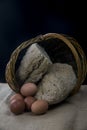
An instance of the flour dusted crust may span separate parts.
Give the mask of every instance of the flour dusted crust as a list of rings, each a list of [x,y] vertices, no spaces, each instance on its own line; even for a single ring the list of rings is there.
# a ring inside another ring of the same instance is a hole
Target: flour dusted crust
[[[18,69],[16,73],[16,76],[19,80],[20,81],[27,83],[27,82],[31,82],[35,83],[41,79],[42,77],[47,71],[49,67],[52,63],[49,57],[43,48],[41,47],[36,43],[33,44],[28,48],[26,53],[23,58]]]
[[[34,96],[38,99],[42,99],[46,100],[49,104],[54,104],[58,103],[62,101],[67,97],[74,87],[76,83],[76,77],[74,72],[72,66],[67,64],[56,63],[52,65],[51,66],[49,69],[48,74],[45,75],[42,80],[39,84],[38,86],[39,86],[37,94]]]

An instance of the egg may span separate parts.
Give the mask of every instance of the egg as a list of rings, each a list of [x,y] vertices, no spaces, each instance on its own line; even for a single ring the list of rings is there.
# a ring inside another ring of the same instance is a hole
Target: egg
[[[24,112],[25,108],[25,104],[24,100],[14,99],[10,102],[10,109],[12,113],[17,114],[15,115],[22,114]]]
[[[23,100],[24,99],[22,95],[18,93],[14,94],[13,96],[11,96],[9,101],[11,102],[12,100],[16,99]]]
[[[25,98],[24,101],[26,105],[26,107],[28,111],[32,109],[31,108],[32,103],[33,103],[37,100],[33,97],[29,96]]]
[[[38,115],[46,113],[48,109],[48,105],[47,101],[43,100],[38,100],[34,102],[31,107],[31,111],[35,114]]]
[[[21,94],[26,97],[29,96],[34,96],[32,95],[36,94],[37,90],[37,86],[33,83],[27,83],[23,85],[20,90]]]

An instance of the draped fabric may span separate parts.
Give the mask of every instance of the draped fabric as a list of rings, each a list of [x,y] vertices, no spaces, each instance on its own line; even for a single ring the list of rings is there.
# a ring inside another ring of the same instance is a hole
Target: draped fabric
[[[7,84],[0,84],[0,130],[16,130],[14,129],[23,130],[87,130],[87,85],[82,85],[78,93],[75,95],[66,99],[65,101],[60,104],[57,105],[49,110],[48,111],[48,112],[43,115],[38,116],[34,115],[30,112],[25,113],[20,115],[15,115],[12,113],[11,112],[9,108],[9,99],[13,92],[12,91],[8,86]]]

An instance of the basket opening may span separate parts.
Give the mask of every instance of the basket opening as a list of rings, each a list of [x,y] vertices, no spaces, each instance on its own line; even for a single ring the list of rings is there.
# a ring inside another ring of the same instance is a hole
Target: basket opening
[[[66,63],[72,66],[77,77],[77,67],[75,59],[73,54],[70,49],[62,40],[55,38],[49,38],[51,39],[44,40],[38,43],[41,47],[43,47],[45,51],[46,51],[53,63]]]
[[[55,38],[51,38],[49,39],[40,41],[39,43],[37,40],[37,42],[40,46],[44,48],[45,52],[46,51],[50,58],[53,63],[66,63],[72,66],[74,71],[77,77],[77,67],[74,56],[70,49],[62,40]],[[19,66],[22,59],[30,45],[28,46],[20,52],[15,65],[15,74]],[[19,79],[17,76],[16,79],[20,87],[23,83],[19,80]]]

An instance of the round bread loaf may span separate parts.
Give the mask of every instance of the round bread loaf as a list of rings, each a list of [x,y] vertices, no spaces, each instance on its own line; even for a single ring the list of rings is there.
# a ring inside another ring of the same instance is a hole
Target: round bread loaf
[[[38,86],[39,86],[37,94],[36,93],[35,98],[40,99],[46,100],[49,104],[55,104],[60,102],[64,100],[70,93],[73,89],[76,83],[77,79],[75,74],[71,65],[58,63],[56,63],[52,65],[51,66],[49,69],[48,73],[44,76],[42,80],[39,84]]]

